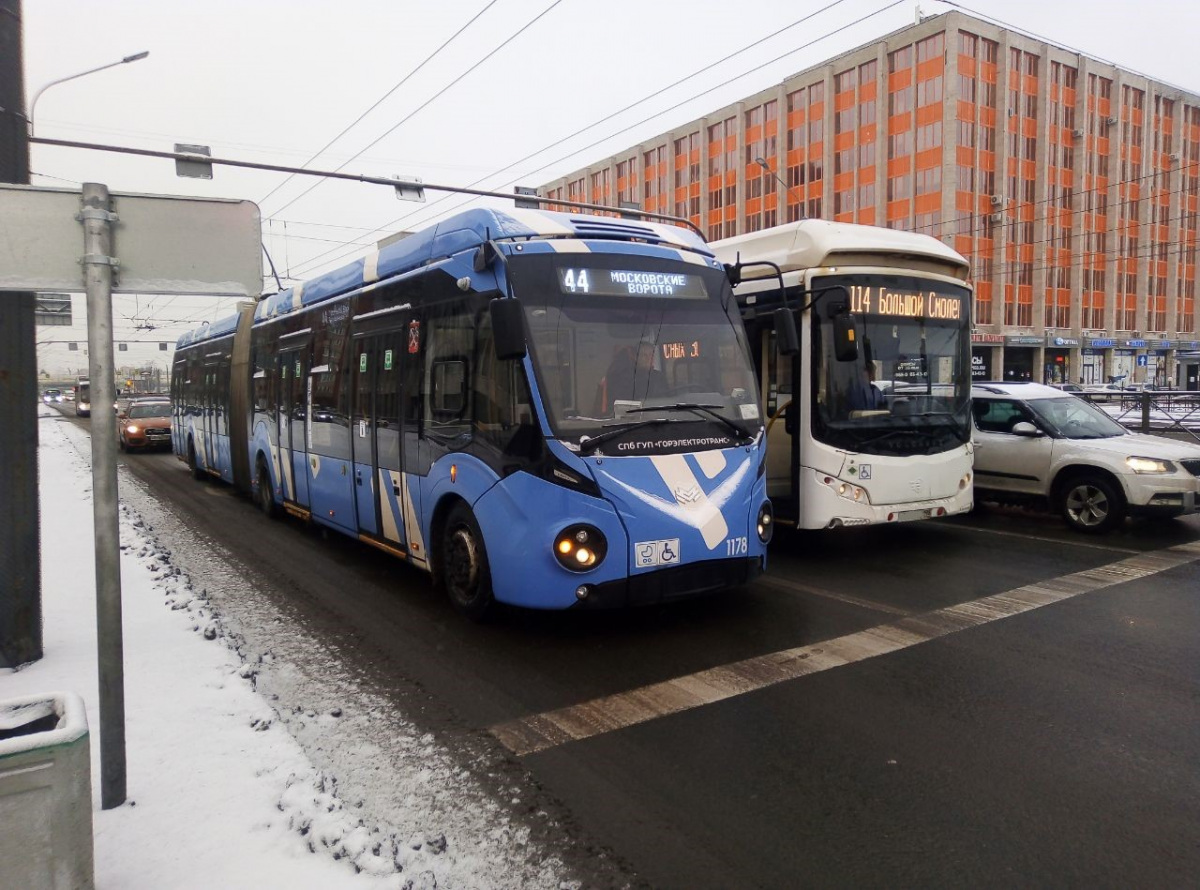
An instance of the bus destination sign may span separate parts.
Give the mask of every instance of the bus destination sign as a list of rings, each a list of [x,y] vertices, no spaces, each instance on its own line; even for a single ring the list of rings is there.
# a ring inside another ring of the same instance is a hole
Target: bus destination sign
[[[562,293],[607,296],[635,296],[704,299],[707,294],[702,276],[679,272],[647,271],[561,267],[557,270]]]
[[[847,288],[850,294],[850,312],[857,314],[872,314],[884,316],[959,321],[964,318],[962,296],[955,294],[945,294],[934,291],[895,290],[883,285],[877,286],[852,285]]]

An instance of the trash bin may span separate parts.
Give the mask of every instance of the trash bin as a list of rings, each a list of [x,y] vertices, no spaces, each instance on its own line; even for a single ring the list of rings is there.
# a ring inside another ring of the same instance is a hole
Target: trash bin
[[[92,890],[94,881],[90,754],[90,744],[84,703],[77,694],[66,692],[0,700],[0,877],[0,885],[28,890]]]

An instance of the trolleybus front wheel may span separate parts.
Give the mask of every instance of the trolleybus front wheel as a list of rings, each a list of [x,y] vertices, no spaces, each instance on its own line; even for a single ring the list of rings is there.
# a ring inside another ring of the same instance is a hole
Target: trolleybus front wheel
[[[451,509],[444,528],[440,566],[442,584],[456,610],[474,621],[481,621],[488,615],[494,603],[489,565],[481,531],[471,510],[462,502]]]

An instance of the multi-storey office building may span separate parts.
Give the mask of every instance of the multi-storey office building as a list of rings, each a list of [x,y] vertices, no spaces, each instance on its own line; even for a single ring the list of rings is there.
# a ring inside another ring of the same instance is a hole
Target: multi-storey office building
[[[1099,383],[1115,377],[1200,389],[1200,307],[1196,299],[1197,209],[1200,196],[1200,95],[954,11],[924,20],[788,78],[779,84],[539,188],[543,196],[642,208],[689,218],[713,239],[749,232],[806,216],[922,231],[941,238],[972,261],[975,290],[974,366],[978,377]]]

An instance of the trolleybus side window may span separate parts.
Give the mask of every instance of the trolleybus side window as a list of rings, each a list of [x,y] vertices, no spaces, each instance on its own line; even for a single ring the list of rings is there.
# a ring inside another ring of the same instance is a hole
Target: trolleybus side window
[[[515,361],[500,361],[496,358],[495,347],[489,314],[484,312],[478,325],[477,370],[474,379],[475,432],[477,441],[489,444],[503,453],[514,456],[528,456],[535,438],[536,429],[533,424],[532,399],[522,364]]]
[[[275,345],[274,341],[265,340],[257,344],[253,361],[254,369],[254,407],[256,412],[273,412],[277,403],[278,395]]]
[[[425,347],[424,428],[426,435],[445,440],[469,436],[471,432],[470,379],[470,359],[474,349],[474,316],[466,312],[466,306],[461,303],[439,314],[435,308],[428,316]]]
[[[312,436],[311,449],[314,453],[348,461],[351,456],[348,378],[344,371],[345,336],[348,306],[340,303],[321,311],[321,324],[314,328],[312,368],[310,372],[312,387]]]

